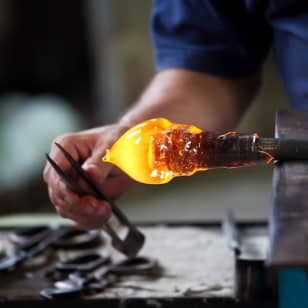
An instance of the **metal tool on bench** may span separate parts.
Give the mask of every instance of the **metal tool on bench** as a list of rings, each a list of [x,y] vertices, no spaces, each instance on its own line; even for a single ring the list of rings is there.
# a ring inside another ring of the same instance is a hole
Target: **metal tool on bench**
[[[228,210],[227,214],[224,220],[223,221],[222,226],[224,234],[227,240],[228,245],[231,250],[234,251],[235,255],[238,256],[241,254],[241,246],[240,241],[239,234],[238,230],[234,221],[233,212],[230,210]]]
[[[95,231],[90,232],[67,228],[61,228],[49,226],[42,227],[36,227],[19,229],[14,231],[9,234],[10,241],[15,245],[15,250],[0,260],[0,272],[10,270],[17,266],[19,264],[34,258],[43,253],[49,248],[58,249],[79,249],[96,247],[102,244],[103,240],[100,234]]]
[[[28,227],[16,229],[10,232],[8,235],[10,242],[20,249],[33,246],[39,242],[43,241],[53,234],[51,233],[58,232],[62,235],[51,244],[53,248],[57,248],[65,250],[70,250],[88,248],[94,248],[105,244],[105,240],[102,236],[99,231],[86,231],[75,228],[66,227],[62,227],[63,231],[63,233],[58,231],[61,227],[43,226],[37,226],[33,227]]]
[[[143,247],[145,239],[144,235],[131,223],[123,212],[116,206],[115,202],[104,193],[102,191],[83,170],[77,161],[59,144],[55,143],[56,145],[70,164],[73,169],[77,174],[88,186],[96,197],[109,203],[112,209],[112,212],[117,219],[119,223],[123,226],[128,229],[128,231],[124,239],[121,239],[118,234],[114,230],[108,222],[103,227],[105,231],[109,234],[112,240],[112,246],[121,252],[128,257],[135,257],[142,247]],[[86,194],[82,188],[74,181],[72,177],[65,173],[47,153],[46,156],[48,161],[59,175],[65,182],[71,190],[80,195],[84,195]]]
[[[80,251],[76,254],[72,254],[65,257],[55,262],[52,267],[46,273],[46,278],[54,283],[67,279],[68,275],[74,272],[78,273],[81,275],[95,269],[100,267],[103,265],[107,265],[111,263],[111,255],[109,251],[105,249],[101,250],[83,249],[81,253]]]
[[[110,260],[104,256],[97,255],[97,259],[93,254],[92,266],[88,264],[88,269],[80,272],[80,259],[71,260],[69,261],[70,265],[68,266],[74,271],[64,280],[55,282],[55,286],[52,288],[43,289],[40,293],[43,298],[48,298],[48,299],[72,297],[86,293],[91,293],[97,291],[101,292],[106,288],[116,285],[120,276],[141,275],[157,274],[159,267],[156,260],[148,257],[138,257],[128,258],[122,261],[112,264],[108,264]],[[100,266],[96,265],[100,262]]]
[[[215,160],[223,162],[224,160],[228,161],[228,160],[236,162],[247,161],[256,161],[261,160],[263,154],[268,157],[269,160],[306,160],[308,156],[308,140],[294,139],[266,138],[260,137],[256,134],[249,135],[233,132],[218,136],[215,149],[212,154]]]
[[[68,259],[64,261],[58,261],[55,265],[54,270],[59,272],[69,274],[73,272],[77,272],[80,274],[86,273],[99,267],[103,265],[110,264],[111,262],[111,256],[109,252],[105,251],[101,251],[97,252],[86,252]]]
[[[229,248],[234,252],[235,258],[235,294],[236,298],[242,301],[257,300],[259,299],[272,298],[275,291],[275,279],[272,272],[265,266],[265,262],[266,256],[260,254],[254,249],[246,250],[243,244],[240,231],[234,219],[233,213],[229,209],[222,225],[223,229]]]

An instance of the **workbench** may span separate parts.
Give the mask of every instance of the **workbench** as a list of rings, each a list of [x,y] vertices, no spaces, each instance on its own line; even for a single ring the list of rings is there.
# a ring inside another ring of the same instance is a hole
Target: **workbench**
[[[141,255],[154,257],[158,260],[163,270],[163,274],[154,279],[134,276],[124,281],[122,285],[135,286],[135,290],[120,288],[110,289],[100,293],[78,299],[68,299],[72,302],[85,304],[89,307],[95,307],[102,304],[106,307],[203,307],[208,308],[217,307],[255,307],[256,302],[264,307],[275,307],[270,299],[249,298],[243,302],[237,300],[235,281],[235,261],[233,253],[228,247],[219,222],[205,223],[190,223],[186,222],[172,223],[154,223],[137,224],[146,236],[147,240],[145,247],[141,250]],[[67,301],[67,299],[48,300],[40,298],[39,291],[53,284],[44,276],[51,263],[49,261],[46,265],[32,268],[31,264],[22,266],[10,272],[0,273],[0,300],[7,305],[21,307],[22,304],[33,304],[39,307],[44,307]],[[264,260],[268,242],[267,233],[267,224],[258,222],[239,224],[243,240],[243,246],[248,250],[256,251],[263,261]],[[0,230],[0,242],[11,249],[7,234],[13,228],[3,226]],[[116,251],[111,248],[110,242],[107,241],[108,248],[112,253],[112,259],[116,261],[123,257]],[[65,252],[56,252],[60,258],[65,257]]]
[[[239,287],[236,273],[238,260],[228,248],[221,230],[220,222],[193,222],[162,223],[158,222],[138,224],[147,237],[147,243],[142,252],[158,258],[165,269],[165,276],[156,281],[133,281],[134,284],[141,284],[145,288],[128,295],[119,291],[78,300],[70,300],[70,305],[82,303],[88,307],[123,307],[206,307],[266,307],[271,308],[308,307],[308,281],[306,273],[308,262],[308,251],[307,247],[308,231],[308,184],[308,163],[300,161],[275,162],[273,174],[273,192],[272,213],[269,222],[246,222],[237,224],[243,233],[243,241],[260,249],[257,265],[263,275],[259,286],[254,285],[252,290],[244,290]],[[37,280],[32,284],[26,281],[25,275],[20,272],[12,276],[7,276],[0,273],[0,302],[17,307],[31,303],[31,307],[55,306],[55,302],[40,299],[38,295],[39,287],[49,282]],[[277,112],[275,137],[307,139],[308,133],[308,111],[297,110]],[[263,288],[264,278],[268,273],[272,277],[270,293]],[[0,227],[2,243],[6,243],[5,232],[14,226]],[[252,277],[251,272],[247,271],[247,282]]]

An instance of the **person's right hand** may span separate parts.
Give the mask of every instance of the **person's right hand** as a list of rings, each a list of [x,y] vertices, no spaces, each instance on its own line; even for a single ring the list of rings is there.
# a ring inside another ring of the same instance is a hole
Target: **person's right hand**
[[[56,142],[63,146],[82,166],[82,167],[96,183],[100,186],[104,193],[114,199],[123,193],[133,181],[111,164],[101,162],[106,150],[110,147],[128,127],[123,127],[116,124],[75,133],[62,135],[55,139],[51,147],[50,154],[51,158],[68,174],[73,172],[71,167],[54,143]],[[93,196],[87,186],[84,184],[84,188],[89,191],[89,195],[80,196],[71,191],[49,163],[47,163],[43,173],[44,180],[48,186],[48,191],[50,199],[60,216],[71,219],[77,223],[81,228],[88,229],[96,229],[101,227],[108,219],[111,213],[110,205],[105,201],[99,200]]]

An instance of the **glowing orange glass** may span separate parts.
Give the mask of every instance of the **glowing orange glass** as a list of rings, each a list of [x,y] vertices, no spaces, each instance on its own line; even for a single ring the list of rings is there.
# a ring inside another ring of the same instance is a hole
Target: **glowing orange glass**
[[[198,171],[221,167],[231,168],[254,165],[259,161],[266,162],[270,162],[272,159],[271,155],[263,151],[258,151],[252,152],[253,156],[245,157],[241,160],[238,155],[235,144],[240,139],[240,135],[235,132],[231,132],[221,135],[203,131],[195,126],[184,124],[175,124],[164,118],[158,118],[145,121],[130,129],[120,137],[106,153],[102,161],[113,163],[136,181],[148,184],[163,184],[168,182],[176,176],[186,176],[191,175]],[[250,135],[248,140],[245,144],[249,147],[253,146],[258,138],[257,134]]]

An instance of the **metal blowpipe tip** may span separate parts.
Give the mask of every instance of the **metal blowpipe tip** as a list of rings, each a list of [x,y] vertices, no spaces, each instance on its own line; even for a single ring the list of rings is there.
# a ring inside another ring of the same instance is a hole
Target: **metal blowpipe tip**
[[[221,167],[231,167],[248,166],[257,163],[269,163],[274,160],[282,161],[301,160],[308,160],[308,141],[304,140],[271,138],[261,138],[256,134],[239,134],[235,132],[225,134],[217,136],[213,139],[204,138],[203,146],[204,150],[203,152],[207,159],[207,162],[210,168]]]
[[[263,159],[264,157],[267,162],[274,160],[282,161],[301,160],[308,160],[308,141],[306,140],[287,139],[271,138],[261,138],[256,135],[237,135],[237,137],[233,139],[229,140],[229,147],[225,148],[225,153],[233,154],[234,155],[239,154],[239,159],[241,158],[252,159],[256,158],[255,155],[263,155]],[[228,137],[225,141],[227,141]]]
[[[294,160],[308,160],[308,141],[306,140],[285,139],[271,138],[259,138],[257,144],[257,148],[262,151],[269,153],[273,158],[275,160],[287,161]]]

